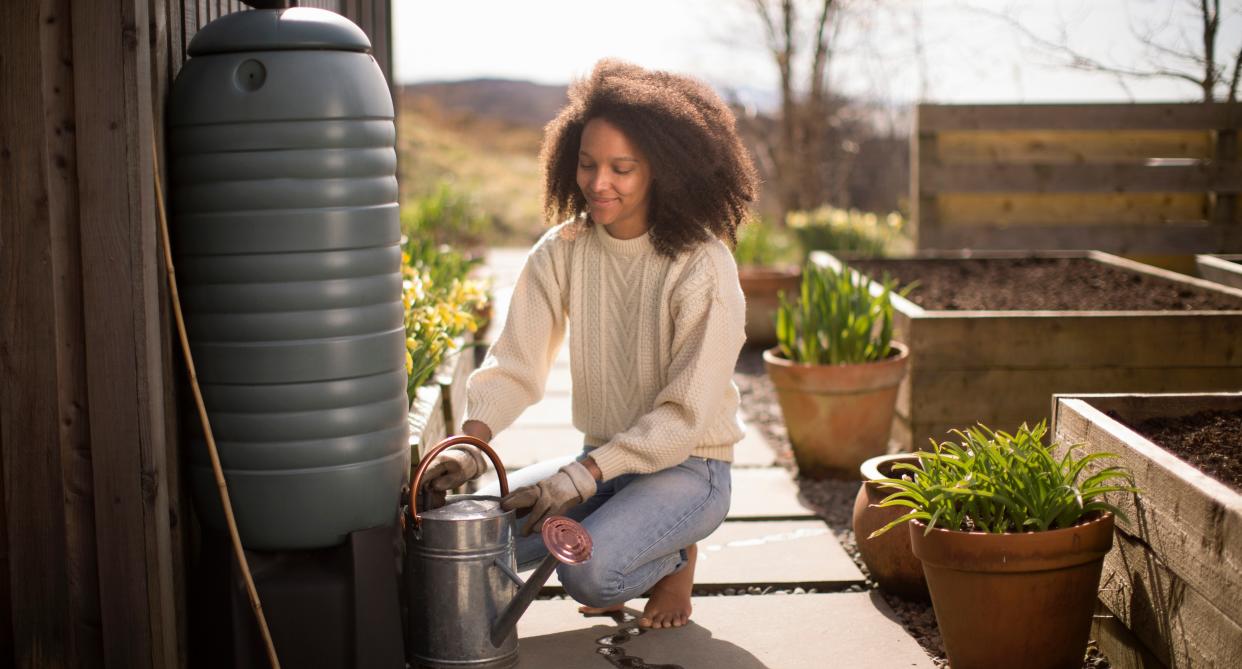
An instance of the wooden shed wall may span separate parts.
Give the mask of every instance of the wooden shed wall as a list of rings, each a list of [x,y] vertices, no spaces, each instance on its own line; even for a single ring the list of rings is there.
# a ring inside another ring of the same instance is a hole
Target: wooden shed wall
[[[6,0],[0,3],[0,334],[0,667],[173,667],[186,665],[186,518],[190,511],[180,486],[177,415],[180,361],[176,359],[156,232],[152,140],[163,158],[163,118],[168,89],[185,59],[185,49],[199,27],[224,14],[245,9],[238,0]],[[362,26],[372,38],[377,61],[392,82],[389,0],[342,0],[301,3],[338,11]]]

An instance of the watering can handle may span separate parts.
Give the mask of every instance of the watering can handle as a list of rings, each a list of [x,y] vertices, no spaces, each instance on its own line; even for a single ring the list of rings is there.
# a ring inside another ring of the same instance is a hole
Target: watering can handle
[[[431,449],[421,460],[416,470],[411,484],[409,506],[415,527],[421,526],[421,518],[418,512],[417,503],[417,493],[421,485],[424,473],[436,456],[443,451],[455,445],[466,444],[479,448],[489,457],[497,473],[502,497],[508,495],[509,489],[507,477],[503,466],[496,452],[486,442],[471,436],[459,435],[444,439]]]

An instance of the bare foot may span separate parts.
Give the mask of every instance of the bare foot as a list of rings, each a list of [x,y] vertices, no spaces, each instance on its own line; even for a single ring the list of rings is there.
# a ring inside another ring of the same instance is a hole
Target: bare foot
[[[591,607],[583,605],[578,608],[579,612],[586,616],[604,616],[609,614],[623,611],[625,608],[625,603],[620,604],[608,607]]]
[[[697,543],[687,547],[688,562],[684,568],[663,578],[653,586],[642,616],[639,621],[639,626],[645,628],[673,628],[685,625],[689,620],[692,608],[691,602],[697,553]]]

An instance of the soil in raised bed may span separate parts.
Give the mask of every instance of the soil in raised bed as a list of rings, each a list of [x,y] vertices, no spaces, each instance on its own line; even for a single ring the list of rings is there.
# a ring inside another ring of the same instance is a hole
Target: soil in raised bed
[[[1086,258],[1030,258],[992,259],[961,259],[853,260],[849,264],[877,280],[886,272],[902,286],[917,282],[908,298],[926,310],[1010,311],[1057,311],[1242,310],[1242,298],[1118,268]]]
[[[1120,417],[1114,417],[1209,476],[1242,493],[1242,410],[1229,411],[1206,411],[1179,417],[1156,417],[1131,424]]]

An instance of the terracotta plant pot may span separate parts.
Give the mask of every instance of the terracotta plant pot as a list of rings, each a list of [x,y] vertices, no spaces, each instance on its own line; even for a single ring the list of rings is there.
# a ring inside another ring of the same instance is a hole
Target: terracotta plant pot
[[[929,595],[921,561],[912,553],[909,532],[898,526],[876,538],[868,538],[870,534],[901,516],[910,509],[900,506],[880,508],[875,506],[895,490],[881,487],[875,480],[894,476],[893,465],[900,462],[918,465],[919,459],[910,452],[872,457],[859,467],[863,482],[856,497],[853,512],[853,529],[860,554],[872,577],[882,590],[908,599],[928,601]]]
[[[1081,669],[1096,600],[1103,560],[1113,543],[1114,516],[1105,513],[1073,527],[1050,531],[1006,534],[955,531],[937,528],[925,535],[926,524],[911,520],[909,534],[914,554],[922,560],[939,628],[952,669]]]
[[[765,368],[774,385],[800,473],[811,478],[858,478],[860,465],[867,459],[887,452],[898,387],[906,372],[909,351],[903,344],[893,341],[894,354],[887,359],[869,363],[836,365],[813,365],[793,363],[782,356],[776,347],[764,352]]]
[[[746,300],[746,310],[745,331],[748,345],[769,347],[777,342],[774,322],[776,313],[779,307],[779,293],[783,291],[792,298],[800,291],[801,275],[801,268],[783,268],[744,266],[739,269],[739,281]]]

